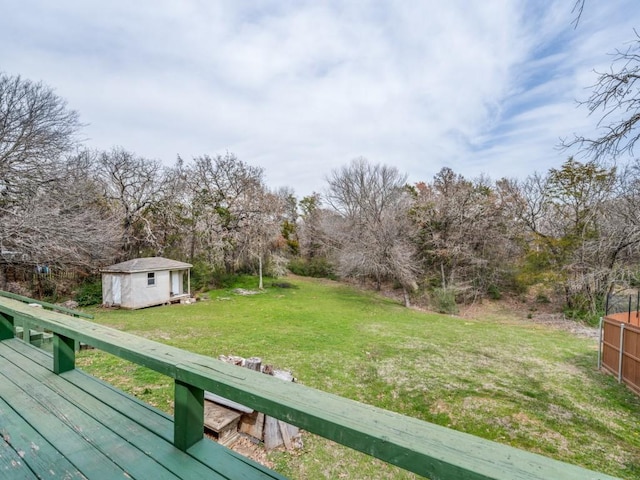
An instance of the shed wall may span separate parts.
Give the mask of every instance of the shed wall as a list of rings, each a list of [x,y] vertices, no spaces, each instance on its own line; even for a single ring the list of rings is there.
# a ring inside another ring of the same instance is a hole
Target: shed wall
[[[113,305],[112,279],[113,274],[107,273],[102,273],[102,294],[103,304],[109,306]]]
[[[128,296],[126,305],[123,292],[123,307],[130,308],[140,308],[165,303],[170,301],[170,294],[171,288],[169,271],[155,271],[155,285],[151,286],[147,285],[147,272],[135,273],[128,275],[130,283],[127,289]],[[124,289],[124,281],[123,283],[123,291]]]

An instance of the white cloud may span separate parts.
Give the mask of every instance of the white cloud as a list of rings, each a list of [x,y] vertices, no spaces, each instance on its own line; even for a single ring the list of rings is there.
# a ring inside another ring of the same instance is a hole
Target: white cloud
[[[372,161],[395,165],[413,181],[427,180],[445,165],[465,175],[523,175],[559,164],[568,154],[556,150],[557,138],[593,128],[594,121],[574,104],[593,80],[592,68],[607,66],[607,54],[633,36],[632,28],[640,17],[632,0],[616,0],[587,5],[577,29],[572,28],[571,2],[556,1],[416,2],[218,2],[190,1],[88,2],[25,0],[4,7],[0,22],[0,44],[11,47],[0,49],[0,70],[46,82],[82,114],[88,146],[106,149],[118,144],[141,155],[172,163],[178,153],[184,157],[232,151],[245,161],[263,167],[271,186],[289,185],[301,196],[322,188],[325,174],[361,154]]]

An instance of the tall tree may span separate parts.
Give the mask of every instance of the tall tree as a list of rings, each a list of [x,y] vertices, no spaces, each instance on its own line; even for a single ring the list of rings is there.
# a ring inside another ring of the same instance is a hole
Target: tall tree
[[[327,216],[327,210],[323,209],[321,195],[315,192],[310,195],[303,197],[298,204],[301,210],[300,217],[300,221],[297,229],[298,233],[300,248],[300,253],[303,258],[310,260],[321,257],[326,257],[327,253],[327,249],[330,244],[325,233],[326,229],[323,226],[323,218]]]
[[[167,180],[161,162],[140,157],[120,147],[115,147],[111,151],[98,153],[96,164],[96,170],[102,186],[102,194],[105,198],[119,214],[122,222],[122,239],[123,257],[130,258],[141,255],[146,247],[154,251],[158,249],[157,233],[152,230],[149,216],[150,210],[161,197]]]
[[[408,219],[409,197],[405,187],[406,177],[395,168],[382,165],[373,165],[363,158],[359,158],[352,161],[349,165],[333,171],[327,180],[328,188],[325,197],[326,203],[337,213],[336,224],[330,233],[335,242],[338,271],[342,277],[372,277],[379,287],[383,279],[396,280],[402,287],[406,306],[410,306],[409,291],[416,288],[415,250],[411,241],[411,224]]]
[[[558,169],[550,169],[546,175],[533,174],[521,186],[522,197],[525,201],[518,217],[532,234],[527,260],[533,273],[539,275],[547,281],[555,283],[563,290],[566,304],[570,309],[584,309],[595,310],[597,301],[609,287],[609,269],[601,268],[600,262],[609,232],[602,229],[605,208],[614,201],[612,196],[616,178],[615,169],[600,166],[594,161],[582,163],[570,158]]]
[[[77,135],[80,125],[77,113],[67,107],[66,102],[45,85],[16,77],[0,74],[0,262],[0,283],[5,284],[4,269],[10,263],[25,265],[91,266],[108,256],[113,226],[94,201],[93,192],[94,185],[84,164],[67,157],[77,145]]]
[[[447,168],[443,168],[434,178],[431,184],[419,183],[414,190],[414,202],[412,210],[412,218],[417,228],[416,240],[427,276],[433,280],[438,279],[441,288],[453,287],[459,293],[467,293],[472,299],[485,294],[491,289],[494,293],[508,286],[513,276],[513,263],[505,260],[517,256],[517,249],[511,237],[512,230],[509,219],[505,212],[505,198],[500,190],[487,178],[482,177],[471,181]]]
[[[78,115],[75,111],[68,108],[65,100],[56,95],[52,89],[41,83],[35,83],[17,76],[10,76],[0,73],[0,208],[6,208],[15,202],[19,202],[25,195],[33,194],[41,185],[59,178],[57,171],[64,155],[72,150],[77,144],[76,135],[80,127]]]
[[[200,251],[211,265],[220,265],[228,272],[235,272],[242,262],[241,245],[252,217],[254,205],[251,198],[264,190],[262,168],[253,167],[240,160],[231,152],[223,156],[219,155],[212,157],[208,155],[194,158],[193,163],[187,166],[187,179],[191,200],[191,209],[190,213],[192,222],[191,251],[194,255]]]
[[[156,239],[156,251],[158,255],[188,261],[193,261],[193,253],[190,249],[192,233],[194,226],[192,215],[193,208],[192,199],[189,188],[187,167],[182,159],[178,156],[176,164],[172,167],[166,168],[163,175],[165,180],[158,199],[151,205],[147,216],[151,224],[150,227]]]
[[[258,265],[259,288],[263,290],[263,274],[267,260],[271,261],[271,274],[282,274],[284,269],[277,266],[284,264],[284,258],[278,255],[280,249],[285,246],[278,242],[282,238],[282,225],[286,214],[288,199],[288,192],[273,193],[263,187],[255,189],[247,199],[246,206],[246,219],[242,227],[242,235],[238,240],[238,246],[248,264],[257,259]]]
[[[284,187],[278,190],[277,197],[281,200],[283,207],[283,216],[281,228],[281,233],[282,237],[286,243],[287,249],[287,253],[292,256],[296,256],[300,254],[300,240],[298,232],[298,222],[299,218],[298,209],[298,201],[292,189]]]

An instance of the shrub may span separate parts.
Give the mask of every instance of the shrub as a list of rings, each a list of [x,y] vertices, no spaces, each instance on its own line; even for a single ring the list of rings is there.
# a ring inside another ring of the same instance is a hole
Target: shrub
[[[95,280],[97,281],[86,282],[81,285],[80,286],[74,300],[78,303],[78,306],[88,306],[100,304],[102,303],[102,284],[100,280]]]
[[[444,288],[436,288],[431,291],[430,296],[431,304],[439,313],[450,314],[457,314],[458,310],[455,291]]]
[[[272,277],[277,278],[281,277],[286,275],[287,271],[288,259],[282,255],[272,254],[267,259],[264,271],[265,274]]]
[[[278,282],[272,282],[271,286],[275,288],[283,288],[296,289],[299,287],[289,282],[282,281]]]
[[[227,288],[231,288],[236,281],[239,275],[234,273],[228,273],[221,268],[216,268],[204,261],[199,260],[194,262],[191,272],[191,287],[193,292],[200,292],[212,289]]]
[[[216,289],[226,289],[234,287],[242,275],[232,273],[228,273],[223,271],[214,271],[210,279],[209,286],[208,284],[207,289],[211,288]]]
[[[566,317],[576,320],[581,321],[593,326],[598,325],[600,317],[604,315],[604,303],[603,299],[596,299],[595,306],[587,296],[581,293],[573,293],[570,298],[570,303],[564,305],[563,312]]]
[[[59,301],[60,297],[58,289],[58,285],[53,278],[39,277],[36,282],[34,282],[33,290],[36,295],[36,297],[54,303]]]
[[[491,299],[495,300],[499,300],[502,296],[502,295],[498,286],[494,284],[490,284],[487,289],[487,294]]]
[[[323,278],[336,279],[332,266],[326,258],[315,257],[309,260],[301,258],[296,258],[289,261],[288,268],[291,272],[297,275],[319,278]]]
[[[538,293],[535,299],[536,303],[543,304],[549,304],[552,302],[551,301],[547,295],[543,293]]]
[[[203,291],[209,289],[212,280],[213,272],[213,268],[208,263],[198,260],[193,262],[193,266],[191,270],[190,277],[191,287],[192,291]]]

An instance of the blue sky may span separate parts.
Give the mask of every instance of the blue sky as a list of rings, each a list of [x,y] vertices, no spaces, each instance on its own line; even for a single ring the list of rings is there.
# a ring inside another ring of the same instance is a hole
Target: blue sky
[[[493,178],[520,177],[560,165],[570,153],[557,150],[560,137],[593,133],[597,119],[576,106],[576,100],[587,98],[597,70],[609,68],[610,53],[634,38],[633,27],[640,27],[640,11],[636,0],[588,1],[577,29],[572,27],[574,0],[410,1],[167,1],[86,1],[2,0],[0,20],[0,71],[47,83],[81,115],[86,147],[101,149],[121,146],[142,156],[173,164],[178,154],[187,159],[197,155],[233,152],[244,161],[263,168],[270,187],[291,186],[299,197],[324,188],[325,175],[361,155],[373,162],[394,165],[412,181],[428,181],[445,165],[471,179],[483,173]]]

